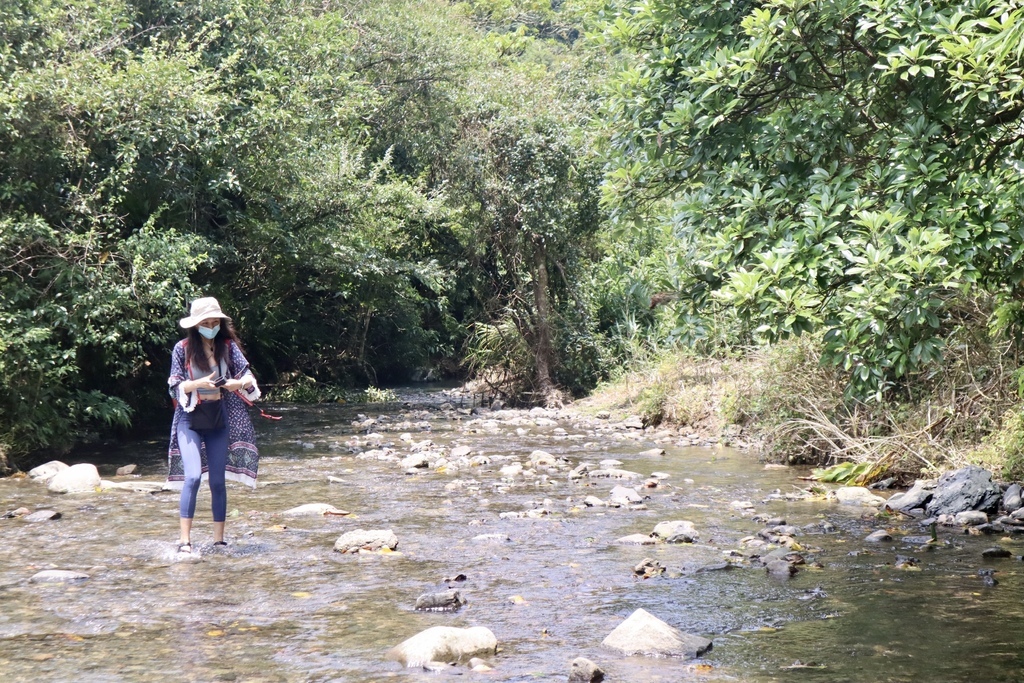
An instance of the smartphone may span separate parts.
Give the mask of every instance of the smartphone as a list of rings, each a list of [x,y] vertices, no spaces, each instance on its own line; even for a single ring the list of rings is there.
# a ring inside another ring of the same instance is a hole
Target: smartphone
[[[214,381],[214,386],[219,387],[223,386],[227,382],[227,378],[221,377]]]

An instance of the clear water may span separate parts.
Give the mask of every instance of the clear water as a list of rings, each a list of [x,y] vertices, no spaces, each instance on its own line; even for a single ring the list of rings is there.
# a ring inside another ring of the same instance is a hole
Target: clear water
[[[44,523],[0,519],[0,681],[319,681],[448,680],[565,681],[571,659],[585,655],[600,664],[612,681],[798,681],[838,683],[849,681],[1018,681],[1024,635],[1020,560],[982,561],[981,551],[998,544],[1024,555],[1022,540],[967,536],[946,529],[934,551],[899,542],[870,546],[861,541],[870,531],[888,526],[897,539],[921,530],[834,503],[765,501],[772,492],[801,488],[800,471],[765,469],[751,456],[726,449],[685,448],[596,429],[601,422],[563,418],[558,425],[579,441],[531,424],[526,414],[490,426],[473,416],[438,409],[439,396],[409,394],[410,405],[282,407],[283,421],[258,421],[263,456],[258,489],[229,485],[228,550],[217,552],[210,546],[209,497],[202,489],[193,537],[202,561],[176,562],[177,494],[118,491],[59,496],[26,479],[0,480],[0,512],[20,507],[58,509],[64,518]],[[584,496],[606,497],[615,482],[599,479],[570,484],[564,475],[506,483],[497,472],[504,460],[453,475],[431,471],[407,476],[396,464],[356,459],[350,442],[366,435],[351,424],[359,413],[390,418],[374,429],[404,454],[401,432],[445,446],[468,445],[475,455],[522,458],[537,448],[578,461],[622,460],[624,470],[670,473],[665,486],[645,490],[647,510],[584,508]],[[788,582],[770,578],[759,568],[693,573],[695,567],[719,561],[763,526],[729,505],[738,499],[754,502],[755,513],[780,516],[796,526],[834,524],[838,533],[806,533],[797,539],[824,568],[803,570]],[[501,646],[489,673],[408,671],[383,658],[388,648],[432,625],[487,626]],[[699,661],[620,657],[599,647],[604,636],[639,606],[680,629],[712,638],[715,649]],[[143,480],[163,480],[166,443],[161,439],[119,445],[96,462],[106,478],[123,462],[137,462]],[[690,519],[702,533],[700,544],[656,547],[615,546],[613,540],[673,519]],[[395,554],[341,555],[332,551],[336,537],[353,528],[394,530],[401,544]],[[414,612],[416,596],[446,588],[445,578],[462,573],[469,579],[458,586],[469,604],[456,614]],[[353,513],[347,517],[284,518],[278,513],[304,503],[328,503]],[[74,584],[33,584],[27,579],[42,569],[84,570],[92,578]],[[631,568],[647,556],[659,561],[672,575],[637,581]],[[553,512],[541,519],[499,519],[499,513],[542,506]],[[982,567],[994,568],[1000,585],[986,588],[976,573]],[[896,555],[917,557],[918,571],[896,569]],[[668,450],[663,458],[636,455],[657,444]],[[509,542],[474,541],[480,534],[506,534]],[[460,490],[445,490],[455,478],[469,483]]]

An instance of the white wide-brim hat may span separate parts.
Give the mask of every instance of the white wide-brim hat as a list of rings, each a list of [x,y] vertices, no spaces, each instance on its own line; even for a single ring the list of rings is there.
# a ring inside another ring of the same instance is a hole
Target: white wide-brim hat
[[[217,300],[212,297],[202,297],[193,301],[191,305],[190,316],[180,319],[179,324],[182,328],[190,328],[196,326],[204,320],[211,318],[231,319],[222,312]]]

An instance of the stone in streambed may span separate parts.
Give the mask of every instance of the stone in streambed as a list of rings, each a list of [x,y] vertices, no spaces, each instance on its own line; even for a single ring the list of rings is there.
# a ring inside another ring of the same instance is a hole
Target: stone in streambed
[[[893,540],[892,536],[885,530],[877,530],[865,538],[865,542],[874,543],[878,543],[889,542]]]
[[[22,517],[31,513],[30,509],[25,507],[22,507],[9,511],[3,514],[0,518],[7,519],[17,518]]]
[[[311,503],[292,508],[281,513],[283,516],[290,517],[317,516],[326,516],[331,515],[344,516],[350,514],[348,511],[341,510],[329,504],[317,503]]]
[[[80,463],[59,472],[49,480],[48,489],[55,493],[72,493],[93,492],[101,486],[101,480],[97,469],[94,464]]]
[[[1007,549],[999,547],[987,548],[982,553],[982,557],[989,559],[1002,559],[1009,558],[1012,556],[1011,552]]]
[[[408,639],[388,651],[386,658],[392,661],[397,661],[408,668],[421,667],[430,662],[441,662],[458,663],[479,655],[493,655],[497,648],[497,641],[493,633],[485,627],[460,628],[444,626],[436,626],[427,629]]]
[[[885,507],[891,509],[906,512],[915,509],[923,509],[931,500],[934,494],[935,488],[935,482],[930,480],[917,480],[911,489],[906,492],[895,494],[888,499]]]
[[[593,478],[605,478],[629,480],[641,479],[643,476],[638,473],[625,470],[615,469],[598,469],[590,472],[589,476]]]
[[[637,454],[640,456],[651,457],[659,456],[663,456],[667,453],[664,449],[660,448],[656,448],[652,449],[648,449]]]
[[[417,611],[432,611],[451,612],[458,611],[466,602],[458,590],[448,590],[443,592],[424,594],[418,597],[413,608]]]
[[[589,659],[582,657],[578,657],[571,663],[568,683],[601,683],[604,679],[604,672],[599,666]]]
[[[1011,513],[1021,508],[1024,504],[1024,499],[1022,499],[1022,490],[1019,484],[1014,483],[1008,486],[1003,494],[1002,501],[1002,507],[1007,513]]]
[[[81,581],[89,579],[90,575],[80,572],[65,570],[46,570],[37,573],[31,577],[30,582],[35,583],[55,583]]]
[[[634,489],[620,486],[616,486],[612,490],[609,497],[609,501],[614,504],[623,505],[629,505],[642,502],[643,498]]]
[[[841,487],[835,491],[836,498],[839,503],[843,505],[859,505],[869,507],[878,507],[886,504],[886,499],[873,494],[865,487],[853,487]]]
[[[54,460],[38,466],[30,470],[28,474],[31,479],[43,483],[47,483],[57,474],[62,471],[69,469],[69,466],[63,462]]]
[[[772,560],[766,563],[765,567],[768,574],[773,577],[786,579],[790,578],[798,572],[797,567],[793,564],[785,560],[778,559]]]
[[[137,469],[137,465],[133,464],[129,464],[118,468],[116,471],[116,476],[128,476],[134,474]]]
[[[658,523],[654,529],[652,535],[669,543],[692,543],[699,539],[700,534],[695,528],[692,522],[684,520],[676,520]]]
[[[344,534],[335,541],[334,551],[344,553],[352,553],[364,551],[376,551],[384,549],[393,550],[398,546],[398,540],[392,530],[368,530],[358,529]]]
[[[926,515],[937,516],[944,514],[956,515],[961,512],[972,510],[988,512],[995,510],[1002,499],[1002,493],[999,488],[992,480],[990,472],[978,466],[970,466],[943,474],[937,481],[934,494],[926,509]]]
[[[648,535],[638,533],[619,538],[614,543],[618,545],[656,545],[656,539]]]
[[[711,650],[713,642],[702,637],[685,633],[664,622],[642,609],[637,609],[633,614],[611,632],[602,642],[602,646],[616,651],[627,656],[637,655],[682,657],[687,659],[698,657]]]
[[[987,524],[989,520],[987,514],[980,511],[968,510],[956,514],[953,518],[954,524],[966,526],[977,526]]]
[[[28,522],[40,522],[60,519],[63,515],[61,513],[53,510],[39,510],[23,517],[24,520]]]

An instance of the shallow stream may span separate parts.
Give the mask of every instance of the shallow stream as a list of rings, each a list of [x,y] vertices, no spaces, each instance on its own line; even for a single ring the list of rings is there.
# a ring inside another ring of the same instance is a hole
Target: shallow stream
[[[0,513],[20,507],[57,510],[63,518],[38,524],[19,519],[0,519],[0,680],[105,682],[180,681],[565,681],[573,658],[587,656],[604,668],[609,681],[1020,682],[1024,636],[1024,541],[939,530],[940,543],[930,549],[901,538],[925,533],[911,521],[877,518],[873,510],[821,501],[787,501],[783,495],[806,487],[802,470],[765,468],[751,455],[723,448],[680,447],[678,434],[603,426],[609,421],[559,414],[551,421],[512,411],[480,415],[441,406],[449,396],[423,391],[404,395],[405,403],[369,406],[278,406],[281,422],[258,421],[261,450],[260,484],[255,490],[229,484],[228,549],[211,547],[208,490],[201,490],[193,536],[201,561],[183,563],[176,555],[177,493],[108,492],[57,496],[27,478],[0,480]],[[383,657],[388,648],[432,625],[487,626],[500,643],[489,674],[462,667],[439,673],[403,669]],[[512,460],[524,462],[536,448],[577,463],[619,459],[622,469],[668,475],[657,488],[640,489],[647,509],[585,507],[585,496],[605,498],[618,482],[597,478],[571,482],[564,472],[503,480],[498,470]],[[696,661],[619,656],[600,648],[601,639],[639,607],[674,626],[714,640],[713,652]],[[727,552],[753,553],[740,541],[764,528],[753,516],[781,517],[804,532],[796,539],[819,568],[805,566],[791,580],[776,579],[737,556],[741,569],[697,572],[700,567],[723,562]],[[430,470],[408,475],[395,463],[356,458],[363,451],[391,444],[400,457],[425,438],[442,451],[465,445],[492,463],[453,472]],[[120,463],[136,462],[141,480],[161,482],[166,470],[165,439],[122,444],[102,457],[81,454],[67,462],[93,461],[108,479]],[[615,540],[675,519],[691,520],[702,534],[698,544],[619,546]],[[393,529],[400,542],[396,553],[345,555],[332,551],[338,535],[354,529]],[[469,603],[458,613],[422,613],[412,610],[417,596],[446,589],[445,579],[461,574],[468,580],[454,584]],[[280,512],[307,503],[330,503],[352,515],[285,519]],[[48,568],[89,573],[90,579],[72,583],[30,583],[32,575]],[[645,581],[635,577],[632,567],[651,557],[669,570]],[[998,544],[1011,550],[1015,559],[982,560],[982,551]],[[888,527],[897,541],[868,545],[865,535]],[[499,513],[547,509],[543,517],[502,519]],[[997,586],[987,588],[977,574],[980,568],[996,569]],[[916,567],[897,568],[897,556],[916,558]],[[654,446],[666,449],[665,456],[639,456]],[[496,533],[508,540],[473,540]],[[732,504],[753,502],[749,511]]]

